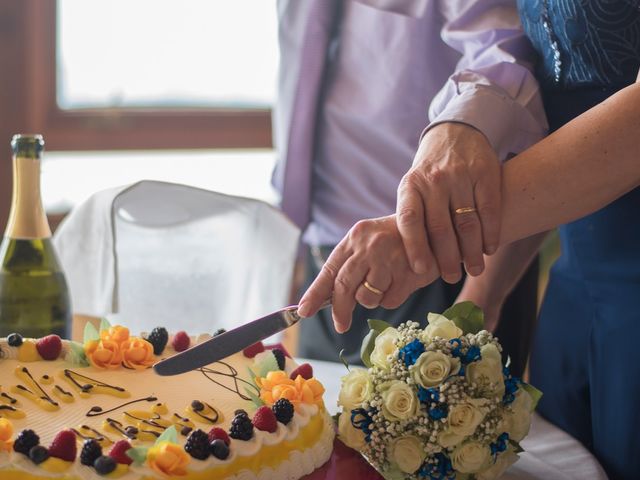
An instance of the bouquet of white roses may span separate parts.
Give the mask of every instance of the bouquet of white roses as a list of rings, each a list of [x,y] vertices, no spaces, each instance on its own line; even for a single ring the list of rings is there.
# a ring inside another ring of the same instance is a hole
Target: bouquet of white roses
[[[502,361],[500,344],[492,334],[482,329],[483,312],[469,301],[451,307],[441,315],[428,314],[428,327],[422,330],[417,322],[406,322],[395,329],[383,321],[369,320],[371,331],[363,341],[361,358],[368,369],[354,368],[343,378],[338,403],[341,408],[338,418],[339,438],[347,445],[359,451],[388,480],[413,479],[496,479],[519,458],[517,454],[522,451],[518,443],[528,434],[532,413],[542,393],[512,375]]]

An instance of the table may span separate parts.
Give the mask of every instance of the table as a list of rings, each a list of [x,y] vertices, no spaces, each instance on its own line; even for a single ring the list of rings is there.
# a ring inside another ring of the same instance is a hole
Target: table
[[[530,435],[521,443],[526,452],[520,453],[520,460],[510,468],[502,478],[506,480],[586,480],[607,480],[606,474],[591,453],[576,440],[538,415],[534,413]],[[305,478],[305,480],[328,480],[349,478],[361,480],[379,480],[383,478],[356,453],[337,440],[331,460],[320,469]],[[322,382],[326,389],[325,402],[330,413],[335,414],[338,410],[336,403],[340,387],[340,378],[346,374],[346,368],[340,363],[312,360],[298,359],[299,364],[307,361],[313,365],[314,376]]]

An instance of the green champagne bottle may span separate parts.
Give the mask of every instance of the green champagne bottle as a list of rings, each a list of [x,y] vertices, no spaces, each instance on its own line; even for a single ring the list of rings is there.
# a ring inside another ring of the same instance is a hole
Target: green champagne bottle
[[[13,193],[10,214],[4,237],[0,246],[0,338],[14,332],[20,333],[25,337],[40,337],[53,333],[65,338],[70,338],[72,312],[66,280],[52,244],[50,229],[42,203],[40,192],[40,166],[44,143],[42,136],[20,134],[13,137],[11,144],[13,155]]]

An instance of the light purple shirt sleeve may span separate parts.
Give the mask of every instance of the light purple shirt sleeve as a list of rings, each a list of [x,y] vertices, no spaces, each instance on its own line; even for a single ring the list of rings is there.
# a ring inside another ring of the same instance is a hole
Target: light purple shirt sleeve
[[[456,70],[431,103],[429,111],[430,123],[425,132],[437,124],[449,121],[465,123],[483,132],[501,159],[506,159],[511,154],[520,152],[545,136],[548,127],[538,85],[532,72],[533,49],[522,29],[515,1],[481,0],[441,0],[440,10],[445,20],[441,33],[443,41],[462,54]]]

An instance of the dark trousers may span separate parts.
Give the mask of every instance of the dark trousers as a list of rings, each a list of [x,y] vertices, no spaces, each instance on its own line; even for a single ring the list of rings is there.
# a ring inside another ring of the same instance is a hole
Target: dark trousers
[[[380,307],[372,309],[367,309],[358,304],[354,310],[351,329],[342,335],[334,331],[330,310],[326,309],[321,311],[314,317],[307,319],[300,323],[299,355],[308,358],[333,361],[338,361],[340,351],[344,349],[344,357],[351,364],[361,364],[360,349],[362,340],[368,332],[367,318],[384,320],[395,326],[409,320],[417,321],[425,327],[427,312],[442,312],[454,302],[462,286],[462,281],[454,285],[448,284],[439,279],[430,285],[414,292],[399,308],[391,310]],[[534,261],[505,303],[495,335],[499,338],[504,349],[504,356],[511,358],[511,370],[516,375],[521,376],[526,366],[537,313],[538,262]],[[318,274],[324,261],[331,252],[331,247],[320,247],[308,252],[306,262],[306,279],[304,287],[306,289]]]

